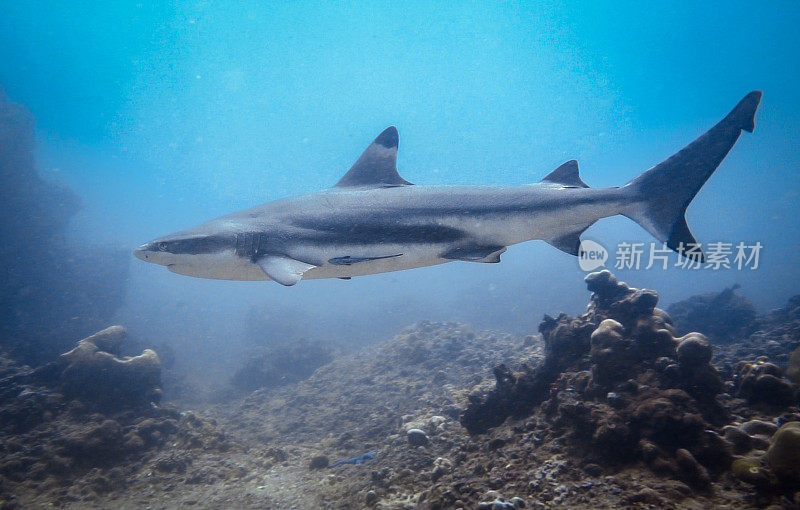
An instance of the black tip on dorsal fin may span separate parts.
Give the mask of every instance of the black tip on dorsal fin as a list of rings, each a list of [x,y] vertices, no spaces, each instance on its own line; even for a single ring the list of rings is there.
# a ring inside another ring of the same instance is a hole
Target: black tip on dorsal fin
[[[397,129],[393,126],[390,126],[383,131],[372,143],[380,145],[386,148],[392,148],[397,149],[398,147],[399,137]]]
[[[396,127],[392,126],[383,131],[364,152],[351,168],[336,185],[336,187],[389,187],[411,185],[411,183],[405,180],[397,173],[396,160],[399,137]]]
[[[578,164],[576,160],[570,160],[557,168],[541,180],[543,182],[547,182],[564,186],[588,188],[589,186],[582,181],[579,175]]]
[[[728,120],[741,129],[752,133],[755,128],[755,122],[754,117],[762,96],[760,89],[749,93],[737,104],[724,120]]]

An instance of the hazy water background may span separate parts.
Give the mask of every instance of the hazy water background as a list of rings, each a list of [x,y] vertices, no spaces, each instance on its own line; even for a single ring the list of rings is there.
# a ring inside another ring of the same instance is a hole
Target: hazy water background
[[[765,90],[754,136],[746,133],[688,210],[688,222],[699,241],[761,242],[764,246],[758,271],[616,271],[634,286],[658,289],[663,304],[737,283],[761,310],[779,306],[798,289],[800,234],[798,230],[800,79],[800,4],[793,2],[686,2],[644,6],[639,2],[564,2],[549,7],[516,3],[293,4],[184,2],[115,2],[108,4],[31,1],[0,4],[0,83],[13,101],[25,104],[37,119],[38,161],[44,175],[67,183],[83,200],[84,208],[74,222],[74,243],[121,245],[131,249],[145,241],[252,205],[333,185],[381,129],[395,124],[400,132],[399,171],[410,182],[429,184],[520,184],[536,181],[567,159],[578,159],[584,180],[593,187],[621,185],[684,146],[724,116],[750,89]],[[353,345],[381,339],[417,319],[462,320],[483,328],[520,332],[534,332],[542,313],[581,312],[587,295],[576,260],[542,242],[513,246],[498,265],[460,263],[342,281],[308,281],[291,288],[263,282],[223,282],[182,277],[132,258],[127,303],[117,318],[145,342],[171,342],[191,370],[224,372],[239,361],[248,342],[248,313],[261,314],[281,337],[303,337]],[[620,241],[653,241],[649,234],[625,218],[600,221],[584,235],[612,248]]]

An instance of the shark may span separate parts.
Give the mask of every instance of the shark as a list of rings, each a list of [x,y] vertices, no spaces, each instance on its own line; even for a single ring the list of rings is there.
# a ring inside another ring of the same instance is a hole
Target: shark
[[[193,277],[244,281],[271,280],[290,287],[302,279],[349,278],[358,276],[404,270],[452,262],[497,263],[510,245],[539,239],[570,255],[580,256],[581,234],[599,219],[619,215],[630,218],[675,252],[703,263],[705,256],[686,223],[684,211],[736,143],[742,131],[752,132],[762,93],[756,90],[746,95],[721,121],[669,158],[646,171],[621,187],[591,188],[581,178],[576,160],[564,163],[536,183],[517,186],[459,185],[415,185],[401,177],[397,170],[398,133],[395,127],[385,128],[334,186],[317,192],[274,201],[212,220],[192,228],[155,239],[134,250],[136,258],[166,267],[170,272]]]

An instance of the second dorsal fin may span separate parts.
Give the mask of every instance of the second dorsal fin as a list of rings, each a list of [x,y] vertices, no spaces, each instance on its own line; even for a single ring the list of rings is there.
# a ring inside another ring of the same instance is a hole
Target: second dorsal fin
[[[570,160],[557,168],[545,177],[541,181],[566,186],[588,188],[589,186],[582,181],[579,174],[578,165],[577,160]]]
[[[396,167],[396,162],[398,143],[398,131],[392,126],[383,131],[362,154],[356,162],[335,186],[338,187],[389,187],[411,185],[398,174]]]

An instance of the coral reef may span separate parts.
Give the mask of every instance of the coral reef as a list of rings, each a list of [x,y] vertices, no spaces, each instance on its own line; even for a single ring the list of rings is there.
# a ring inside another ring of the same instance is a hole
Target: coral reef
[[[797,403],[797,397],[791,383],[783,377],[782,370],[765,356],[760,356],[753,360],[740,361],[737,365],[734,374],[734,382],[737,388],[736,395],[748,400],[751,404],[767,406],[778,410],[782,410],[791,405]]]
[[[145,349],[141,355],[130,357],[119,357],[121,345],[128,333],[122,326],[112,326],[79,341],[76,347],[60,356],[57,360],[35,370],[32,374],[34,379],[44,382],[69,398],[76,398],[93,405],[100,412],[117,410],[121,408],[134,408],[148,405],[152,402],[159,402],[161,397],[161,364],[157,355],[152,349]]]
[[[704,490],[731,469],[735,450],[741,454],[742,444],[751,445],[750,435],[737,429],[722,434],[721,427],[730,422],[736,405],[727,405],[723,375],[712,365],[713,347],[702,333],[691,332],[679,337],[668,314],[658,309],[656,292],[631,288],[607,271],[587,275],[586,283],[592,294],[587,312],[579,317],[545,317],[540,327],[546,347],[544,361],[536,367],[523,366],[514,374],[505,365],[495,368],[496,387],[486,395],[470,395],[470,402],[460,421],[471,434],[481,434],[511,418],[521,419],[532,414],[540,403],[546,422],[531,422],[537,435],[559,438],[571,456],[592,464],[620,467],[641,461],[656,474],[678,478],[694,489]],[[775,413],[797,404],[796,391],[777,367],[764,358],[738,364],[735,380],[728,383],[735,394],[748,400],[751,405],[763,404]],[[756,480],[763,475],[759,469],[749,470],[744,459],[736,459],[736,469]]]
[[[756,327],[755,323],[757,315],[754,305],[747,299],[736,292],[740,286],[735,285],[720,292],[708,293],[691,297],[683,301],[674,303],[667,307],[667,312],[673,320],[675,327],[680,334],[696,331],[702,332],[716,343],[729,343],[753,332]]]
[[[782,426],[770,421],[754,420],[738,424],[725,426],[725,437],[735,444],[737,456],[732,465],[732,474],[738,480],[757,489],[758,501],[767,502],[773,500],[775,496],[783,496],[787,502],[800,490],[800,422],[796,413],[778,421]]]
[[[73,250],[66,230],[68,222],[80,207],[78,197],[63,185],[42,178],[37,171],[34,159],[33,118],[25,107],[10,102],[0,88],[0,240],[0,265],[3,269],[3,276],[0,280],[0,346],[16,359],[37,364],[51,360],[78,338],[102,327],[122,302],[130,255],[126,250],[95,247],[77,253]]]
[[[606,271],[588,275],[586,281],[592,296],[587,313],[574,319],[563,314],[556,319],[546,315],[539,328],[545,343],[545,359],[539,367],[524,367],[519,375],[512,374],[504,365],[495,369],[496,388],[485,397],[473,396],[471,404],[464,413],[460,421],[470,433],[481,433],[501,423],[509,416],[524,416],[531,408],[547,399],[550,386],[558,377],[570,379],[565,386],[577,391],[584,397],[605,400],[610,407],[624,407],[641,386],[656,386],[662,389],[679,388],[704,402],[702,406],[709,416],[720,411],[713,398],[722,390],[722,381],[710,363],[712,349],[702,334],[692,333],[677,339],[668,315],[655,307],[658,298],[656,292],[631,288]]]
[[[497,508],[680,508],[797,507],[800,503],[798,429],[800,411],[795,402],[778,406],[746,398],[742,381],[769,375],[798,390],[783,374],[799,341],[797,303],[757,318],[758,328],[740,343],[712,345],[702,333],[678,334],[652,291],[633,289],[604,271],[586,277],[593,296],[585,315],[545,317],[538,334],[522,338],[489,332],[473,332],[465,325],[422,322],[367,350],[338,356],[303,379],[242,394],[193,412],[180,412],[161,405],[143,405],[99,413],[88,396],[65,398],[56,381],[44,387],[39,369],[29,370],[0,358],[0,503],[6,507],[109,507],[307,508],[444,509]],[[114,352],[119,330],[113,329],[90,340],[99,351]]]
[[[788,363],[791,352],[800,346],[800,295],[790,298],[786,306],[759,317],[752,324],[753,333],[748,336],[739,338],[736,342],[718,344],[715,357],[716,363],[721,366],[726,375],[732,375],[739,361],[746,359],[754,359],[761,356],[765,356],[780,366]]]
[[[152,350],[134,358],[118,358],[110,352],[117,352],[125,337],[125,330],[116,325],[80,341],[77,347],[50,364],[33,370],[0,356],[0,508],[41,507],[44,502],[34,503],[34,498],[45,498],[49,505],[62,506],[75,503],[80,506],[114,491],[123,490],[150,470],[187,472],[193,452],[229,450],[233,445],[212,422],[171,408],[154,405],[160,369],[158,359]],[[165,458],[163,451],[171,452]]]
[[[784,424],[772,437],[770,446],[766,454],[766,461],[769,466],[778,477],[797,488],[800,488],[800,422],[795,421]]]
[[[503,364],[496,366],[493,371],[496,382],[496,388],[487,395],[473,394],[469,396],[470,406],[465,410],[460,419],[461,424],[471,433],[482,433],[500,424],[510,416],[524,416],[545,399],[550,386],[563,369],[581,358],[588,348],[592,326],[562,314],[556,319],[546,315],[538,330],[544,336],[545,356],[544,361],[534,369],[523,365],[521,374],[515,375]]]

